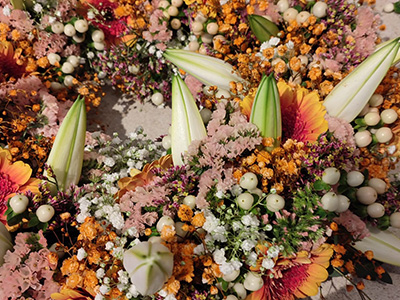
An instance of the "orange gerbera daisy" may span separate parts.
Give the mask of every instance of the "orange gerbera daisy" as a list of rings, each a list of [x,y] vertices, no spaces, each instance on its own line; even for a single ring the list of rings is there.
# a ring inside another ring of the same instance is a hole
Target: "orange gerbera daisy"
[[[281,104],[282,124],[283,140],[290,139],[296,140],[300,142],[312,142],[317,140],[318,136],[328,130],[328,123],[324,117],[326,112],[321,102],[317,91],[310,92],[305,88],[298,86],[294,89],[283,81],[281,81],[277,84],[280,96]]]
[[[317,140],[318,136],[328,130],[328,123],[324,117],[326,112],[321,102],[317,91],[310,92],[305,88],[298,86],[294,89],[285,82],[280,80],[277,85],[280,97],[282,122],[282,140],[292,139],[301,142],[312,142]],[[249,119],[256,90],[251,90],[247,96],[240,103],[242,113],[246,115]]]
[[[293,300],[299,298],[316,295],[320,284],[328,278],[328,273],[326,269],[329,265],[329,261],[333,253],[331,246],[325,243],[316,250],[310,252],[302,251],[291,257],[279,257],[271,273],[264,276],[264,286],[259,290],[249,295],[245,300]]]
[[[38,193],[38,185],[40,182],[40,180],[35,178],[31,178],[32,170],[29,165],[19,161],[12,163],[12,157],[9,151],[5,149],[0,148],[0,221],[5,223],[5,219],[4,214],[7,208],[7,200],[18,192],[22,193],[29,190],[34,193]]]
[[[63,290],[59,293],[55,293],[51,294],[51,298],[54,300],[92,300],[93,298],[89,293],[82,291],[84,292],[79,292],[74,290],[68,289],[64,289],[66,290]]]

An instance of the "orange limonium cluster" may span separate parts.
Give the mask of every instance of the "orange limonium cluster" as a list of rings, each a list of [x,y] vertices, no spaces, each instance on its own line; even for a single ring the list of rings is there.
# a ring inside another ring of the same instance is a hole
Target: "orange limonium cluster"
[[[112,256],[112,250],[106,250],[106,243],[110,242],[114,242],[117,237],[116,233],[107,228],[105,229],[92,217],[87,217],[84,222],[79,228],[80,233],[77,240],[76,244],[72,246],[72,251],[78,251],[78,249],[83,249],[87,255],[83,258],[76,254],[64,260],[60,269],[63,277],[61,281],[62,283],[62,289],[67,291],[71,290],[75,292],[80,289],[87,291],[90,295],[95,296],[100,286],[96,273],[97,269],[102,265],[106,271],[106,276],[117,280],[117,272],[122,269],[122,262]],[[124,299],[121,292],[115,286],[106,294],[106,299]],[[63,299],[58,293],[56,297]],[[63,292],[68,294],[73,292]]]
[[[243,174],[247,172],[253,172],[253,173],[261,176],[261,180],[262,190],[267,193],[274,189],[279,194],[283,192],[285,187],[289,187],[300,177],[300,168],[305,152],[305,147],[304,143],[291,140],[287,140],[281,147],[276,148],[270,152],[256,149],[247,157],[240,158],[240,167],[235,170],[234,174],[235,178],[239,181]],[[272,146],[273,142],[270,140],[264,140],[263,144],[265,147]]]

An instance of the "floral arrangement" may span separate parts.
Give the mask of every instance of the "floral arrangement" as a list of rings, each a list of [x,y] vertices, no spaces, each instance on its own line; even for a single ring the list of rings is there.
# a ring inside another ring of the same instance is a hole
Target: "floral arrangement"
[[[320,285],[330,277],[343,276],[349,281],[348,291],[355,287],[362,299],[368,297],[364,292],[364,280],[392,281],[382,262],[399,266],[400,240],[386,229],[400,227],[400,178],[399,174],[400,124],[399,70],[395,65],[400,59],[400,38],[381,42],[378,32],[385,28],[369,1],[228,0],[221,1],[167,0],[92,0],[86,1],[0,0],[0,245],[0,299],[68,300],[73,299],[224,299],[228,300],[299,299],[318,294]],[[86,116],[100,107],[106,83],[136,101],[150,101],[157,106],[171,105],[172,118],[169,132],[155,140],[148,139],[141,127],[126,137],[86,131]],[[388,13],[399,8],[397,4],[383,8]]]

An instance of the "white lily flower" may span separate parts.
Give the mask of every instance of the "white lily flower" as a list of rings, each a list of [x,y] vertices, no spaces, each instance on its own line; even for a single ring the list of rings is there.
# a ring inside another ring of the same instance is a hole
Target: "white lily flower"
[[[371,235],[367,237],[360,241],[356,242],[354,246],[356,249],[364,252],[369,250],[373,251],[374,257],[376,259],[383,262],[397,266],[400,266],[400,239],[396,236],[386,230],[384,231],[378,229],[374,227],[368,227]]]
[[[193,76],[206,85],[212,86],[216,86],[221,89],[230,90],[230,82],[243,82],[244,80],[239,76],[235,74],[231,65],[223,60],[193,52],[185,50],[175,49],[167,49],[163,54],[165,58],[181,69]]]
[[[67,188],[72,184],[77,184],[79,181],[82,169],[84,151],[86,132],[86,110],[84,98],[80,99],[78,98],[68,112],[61,125],[57,134],[46,164],[50,165],[56,177],[59,190],[63,190]]]
[[[325,99],[323,103],[329,115],[343,119],[350,122],[356,118],[371,97],[391,66],[399,50],[400,44],[399,42],[400,38],[397,38],[379,49],[366,59],[345,78],[339,83]]]
[[[194,99],[189,89],[179,76],[174,76],[172,83],[172,112],[171,135],[171,149],[174,166],[183,165],[182,155],[188,148],[192,141],[202,139],[207,136],[205,127],[202,119]]]
[[[128,273],[132,282],[143,296],[148,295],[152,295],[160,290],[172,274],[174,262],[174,256],[167,247],[159,243],[142,242],[125,251],[123,258],[123,264],[125,269]]]

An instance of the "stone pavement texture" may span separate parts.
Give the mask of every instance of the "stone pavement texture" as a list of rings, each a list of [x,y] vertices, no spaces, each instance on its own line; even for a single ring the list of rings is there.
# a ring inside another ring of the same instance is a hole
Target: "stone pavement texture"
[[[93,109],[89,114],[89,129],[92,131],[101,129],[109,134],[116,132],[122,137],[133,131],[139,126],[143,127],[149,138],[156,138],[167,133],[170,124],[171,116],[171,111],[170,107],[156,107],[150,103],[135,103],[126,98],[122,97],[120,93],[109,87],[105,87],[106,96],[102,101],[99,109]],[[365,282],[366,288],[364,290],[370,299],[377,300],[400,300],[400,267],[385,266],[393,278],[393,285],[375,282]],[[361,299],[356,290],[347,293],[345,287],[347,283],[345,279],[341,278],[337,278],[323,284],[322,294],[311,298],[314,300],[321,299],[331,300],[352,299]],[[400,15],[393,12],[389,13],[382,12],[384,5],[390,2],[393,3],[398,0],[377,0],[374,9],[381,14],[382,22],[386,25],[386,29],[381,32],[381,36],[384,41],[400,35]],[[400,232],[396,233],[400,238]]]

